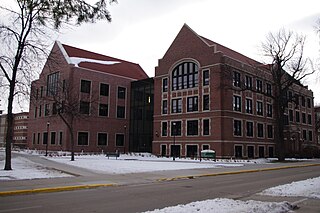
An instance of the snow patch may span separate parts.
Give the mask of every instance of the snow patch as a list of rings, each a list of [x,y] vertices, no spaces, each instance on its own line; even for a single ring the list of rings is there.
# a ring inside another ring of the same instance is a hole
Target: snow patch
[[[116,61],[106,61],[93,59],[77,57],[69,57],[69,58],[71,62],[72,65],[73,63],[76,67],[80,67],[77,65],[82,62],[95,63],[107,65],[111,65],[120,63],[122,62]]]

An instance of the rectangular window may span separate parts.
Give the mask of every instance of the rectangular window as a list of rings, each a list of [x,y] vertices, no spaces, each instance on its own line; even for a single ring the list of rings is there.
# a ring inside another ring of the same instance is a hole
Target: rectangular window
[[[203,111],[209,110],[209,95],[203,95]]]
[[[307,132],[308,131],[304,130],[303,130],[302,134],[303,132],[302,136],[304,140],[307,140]]]
[[[119,147],[123,147],[125,142],[125,138],[124,134],[116,134],[116,146]]]
[[[188,105],[187,106],[187,112],[191,112],[198,111],[198,97],[196,96],[192,97],[188,97],[187,100]]]
[[[47,92],[46,90],[47,96],[52,96],[57,95],[58,91],[59,83],[59,72],[54,73],[50,74],[47,77]]]
[[[182,111],[182,99],[180,98],[178,99],[172,99],[172,107],[171,112],[174,113],[181,113]]]
[[[203,119],[203,135],[209,135],[210,128],[209,119]]]
[[[126,95],[126,88],[122,87],[118,87],[118,99],[125,99]]]
[[[312,123],[312,118],[311,114],[308,114],[308,124],[311,125]]]
[[[257,137],[262,138],[264,137],[264,127],[262,126],[265,126],[261,123],[258,123],[257,126]]]
[[[125,106],[117,106],[117,118],[125,118]]]
[[[78,132],[78,144],[79,146],[84,145],[88,145],[89,143],[89,133],[87,132]]]
[[[50,141],[51,139],[51,143],[53,146],[56,142],[56,132],[51,132]]]
[[[100,83],[100,96],[109,96],[109,85],[104,83]]]
[[[98,146],[107,146],[107,143],[108,137],[107,133],[98,133]]]
[[[81,90],[79,90],[83,93],[90,93],[91,87],[91,81],[85,80],[81,80]]]
[[[288,91],[288,100],[291,102],[293,98],[293,94],[292,91]]]
[[[39,132],[37,135],[37,144],[40,144],[40,140],[41,134]]]
[[[257,92],[262,92],[263,91],[263,87],[262,80],[257,79],[256,82],[256,88]]]
[[[43,138],[42,144],[47,144],[48,142],[48,133],[46,132],[43,133],[43,137],[42,140]]]
[[[302,123],[306,124],[307,120],[306,122],[306,114],[304,113],[302,113]]]
[[[181,136],[181,121],[172,121],[171,124],[171,136]]]
[[[307,107],[310,108],[311,108],[311,99],[309,98],[307,98]]]
[[[249,137],[253,137],[253,122],[249,121],[247,121],[246,124],[246,136]]]
[[[83,114],[89,115],[90,111],[90,103],[85,101],[80,101],[80,113]]]
[[[166,122],[162,122],[162,134],[160,135],[165,136],[169,135],[168,134],[167,131],[168,127],[168,123]]]
[[[272,104],[267,104],[267,117],[273,117],[273,108]]]
[[[99,116],[108,116],[108,104],[99,104]]]
[[[234,126],[233,124],[234,128],[233,132],[234,136],[242,136],[242,129],[241,122],[242,124],[241,120],[234,120]]]
[[[233,99],[233,110],[236,111],[242,112],[241,111],[241,97],[239,96],[235,96],[234,94]]]
[[[296,111],[296,122],[299,123],[300,121],[300,112],[298,111]]]
[[[36,137],[35,139],[36,135],[37,134],[33,133],[32,142],[32,144],[35,144]]]
[[[49,104],[45,104],[45,106],[44,110],[45,116],[49,116],[50,110],[50,106],[49,108],[50,105]]]
[[[39,117],[43,116],[42,115],[42,105],[40,105],[39,108]]]
[[[306,105],[306,101],[304,96],[301,96],[301,104],[304,108]]]
[[[233,71],[233,86],[238,87],[242,86],[241,85],[241,76],[239,72],[235,71]]]
[[[245,85],[246,89],[251,90],[252,88],[252,77],[248,76],[246,76],[245,79]]]
[[[52,105],[52,115],[56,115],[58,113],[57,106],[57,102],[54,102]]]
[[[163,92],[167,92],[168,90],[168,78],[163,78],[162,81],[162,90]]]
[[[270,83],[266,83],[266,94],[270,96],[272,95],[272,85]]]
[[[168,112],[168,101],[167,100],[163,100],[162,103],[162,114],[167,114]]]
[[[252,100],[247,98],[246,99],[246,106],[245,104],[246,109],[246,113],[251,114],[253,113],[252,106]]]
[[[203,86],[205,86],[209,85],[209,70],[204,70],[203,73]]]
[[[61,130],[59,133],[59,145],[62,145],[63,136],[63,132]]]
[[[273,126],[271,125],[267,125],[267,136],[269,139],[273,138]]]
[[[188,136],[193,135],[198,135],[198,120],[188,120],[187,123],[187,134]]]
[[[263,116],[263,103],[261,101],[257,101],[257,115]]]
[[[310,129],[309,131],[309,141],[312,141],[313,139],[313,133]]]
[[[293,122],[293,110],[289,110],[289,121],[292,122]]]

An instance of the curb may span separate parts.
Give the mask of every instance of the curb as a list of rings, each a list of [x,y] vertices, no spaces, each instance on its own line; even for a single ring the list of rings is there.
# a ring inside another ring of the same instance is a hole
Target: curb
[[[23,190],[3,191],[0,191],[0,196],[6,196],[15,195],[26,194],[41,193],[58,192],[65,191],[69,191],[83,189],[91,189],[101,187],[110,187],[117,186],[117,184],[86,184],[88,185],[83,185],[65,186],[54,187],[44,188],[29,189]]]
[[[172,181],[184,179],[192,179],[204,177],[211,177],[216,176],[229,175],[246,173],[250,173],[268,171],[279,170],[283,169],[300,168],[305,167],[320,166],[320,164],[316,163],[317,164],[307,164],[301,165],[285,166],[270,168],[254,169],[250,170],[246,170],[234,171],[217,173],[205,174],[193,175],[183,176],[179,176],[171,178],[162,178],[156,180],[159,182],[168,181]]]

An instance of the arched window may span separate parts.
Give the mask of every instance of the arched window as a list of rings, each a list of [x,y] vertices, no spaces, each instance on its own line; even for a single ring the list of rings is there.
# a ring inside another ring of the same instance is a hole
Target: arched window
[[[176,66],[172,72],[172,90],[178,90],[196,87],[198,86],[198,65],[192,62],[185,62]]]

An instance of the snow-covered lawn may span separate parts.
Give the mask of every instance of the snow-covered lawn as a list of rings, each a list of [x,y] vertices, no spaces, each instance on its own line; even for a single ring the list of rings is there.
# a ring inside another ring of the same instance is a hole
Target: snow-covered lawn
[[[0,161],[0,181],[3,180],[8,180],[25,179],[48,178],[67,177],[71,177],[71,175],[66,174],[56,170],[48,169],[39,164],[34,163],[23,157],[15,157],[17,158],[13,158],[11,162],[13,170],[9,171],[5,171],[3,170],[4,166],[4,161]]]

